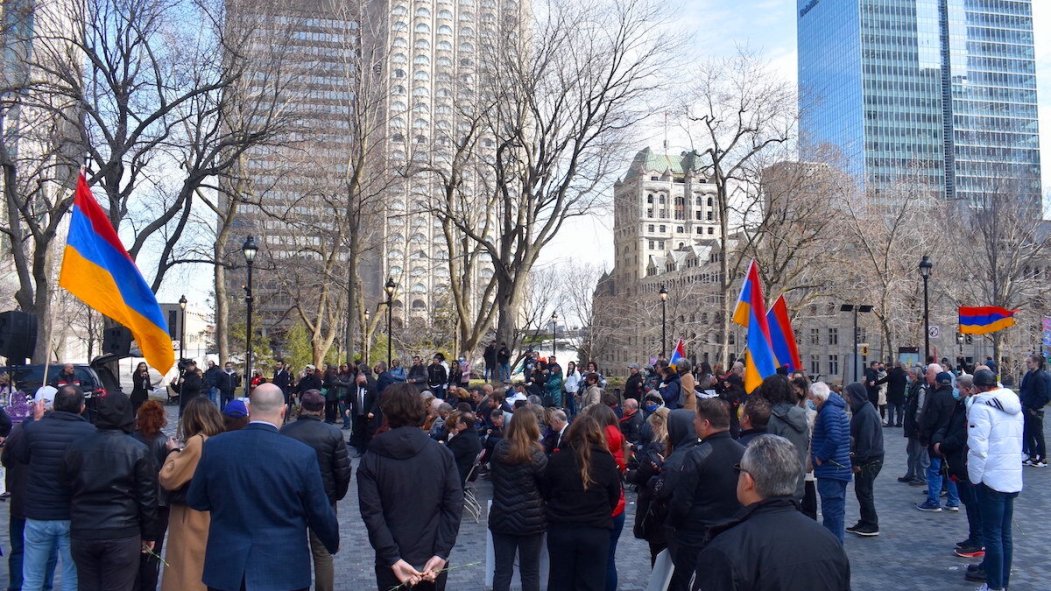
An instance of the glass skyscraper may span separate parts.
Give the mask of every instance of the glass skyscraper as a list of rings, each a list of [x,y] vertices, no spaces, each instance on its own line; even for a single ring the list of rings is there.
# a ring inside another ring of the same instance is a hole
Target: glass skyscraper
[[[978,204],[986,192],[1009,190],[1027,199],[1040,200],[1039,132],[1031,0],[797,0],[801,134],[805,157],[837,158],[874,196],[900,182],[925,181],[935,193],[950,199],[965,199]]]

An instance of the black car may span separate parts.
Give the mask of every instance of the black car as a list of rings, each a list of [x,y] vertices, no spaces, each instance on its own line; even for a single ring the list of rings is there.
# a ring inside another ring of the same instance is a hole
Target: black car
[[[114,369],[111,365],[117,359],[113,356],[103,356],[96,359],[89,364],[74,364],[74,373],[79,381],[86,398],[104,397],[107,393],[121,390]],[[44,364],[30,364],[26,365],[0,366],[0,372],[9,374],[14,388],[31,395],[46,382],[43,379],[45,368]],[[65,364],[52,364],[47,366],[47,384],[55,384]]]

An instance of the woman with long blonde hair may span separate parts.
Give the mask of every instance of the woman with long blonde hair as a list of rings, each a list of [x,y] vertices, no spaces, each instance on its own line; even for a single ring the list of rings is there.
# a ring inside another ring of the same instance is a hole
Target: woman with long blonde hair
[[[611,515],[619,503],[621,492],[620,471],[608,449],[604,430],[592,416],[582,415],[569,427],[563,449],[551,456],[541,479],[541,491],[545,501],[548,524],[547,542],[550,561],[548,591],[603,591],[606,587],[608,554],[612,524]]]
[[[493,591],[506,591],[510,589],[515,553],[519,556],[520,573],[523,591],[538,591],[540,587],[539,572],[541,544],[546,526],[543,501],[538,485],[540,476],[547,464],[547,458],[540,443],[540,428],[535,412],[526,406],[516,409],[502,439],[496,446],[490,463],[493,488],[493,499],[489,517],[489,528],[492,532],[495,556]]]
[[[186,504],[185,495],[200,459],[204,443],[208,438],[223,432],[223,419],[215,405],[206,397],[201,396],[188,401],[182,415],[180,428],[186,443],[182,447],[172,438],[168,443],[170,452],[159,474],[159,482],[169,493],[169,521],[168,546],[165,558],[166,566],[163,573],[162,591],[206,591],[206,586],[202,582],[205,552],[211,514],[190,509]]]

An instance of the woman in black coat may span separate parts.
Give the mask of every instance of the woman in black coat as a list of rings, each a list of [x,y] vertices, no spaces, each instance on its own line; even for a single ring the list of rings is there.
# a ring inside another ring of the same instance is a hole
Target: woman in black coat
[[[547,465],[547,458],[539,442],[540,432],[536,415],[530,408],[522,407],[515,411],[503,439],[497,444],[490,462],[490,476],[493,486],[493,499],[488,522],[492,533],[495,557],[495,568],[492,591],[509,591],[516,551],[518,552],[522,591],[540,591],[539,568],[541,544],[546,526],[543,501],[538,486],[540,475]]]
[[[137,415],[138,410],[144,402],[148,400],[150,390],[152,386],[152,381],[150,377],[148,367],[145,362],[140,362],[137,367],[133,375],[133,386],[130,398],[133,409],[133,414]]]
[[[606,587],[607,567],[613,511],[618,504],[621,493],[620,473],[615,460],[608,450],[603,430],[595,419],[583,414],[575,420],[568,431],[564,448],[551,456],[541,478],[541,493],[545,500],[548,525],[547,541],[550,564],[548,591],[604,591]]]
[[[465,483],[468,475],[482,449],[482,445],[475,427],[475,419],[472,413],[454,413],[450,415],[448,424],[450,432],[456,435],[450,437],[446,445],[453,453],[459,474],[461,485]]]

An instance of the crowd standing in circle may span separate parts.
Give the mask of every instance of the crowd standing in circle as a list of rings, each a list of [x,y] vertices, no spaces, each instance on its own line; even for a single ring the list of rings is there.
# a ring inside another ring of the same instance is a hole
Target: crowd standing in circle
[[[375,587],[443,590],[473,480],[489,478],[493,493],[487,521],[494,548],[493,589],[509,590],[516,563],[523,591],[538,591],[546,553],[549,589],[611,591],[618,588],[617,548],[625,528],[648,544],[651,566],[668,574],[668,590],[849,590],[851,567],[842,545],[847,532],[862,538],[881,535],[874,484],[885,467],[884,430],[900,428],[908,442],[902,483],[927,489],[918,511],[966,511],[968,536],[951,551],[972,560],[965,577],[995,591],[1009,587],[1013,556],[1013,504],[1022,489],[1023,466],[1046,467],[1042,417],[1051,387],[1042,356],[1031,356],[1018,394],[1002,386],[987,365],[956,374],[936,363],[919,366],[870,364],[863,382],[834,387],[799,373],[770,375],[754,392],[745,393],[742,363],[723,368],[657,360],[651,367],[627,366],[623,388],[611,387],[595,360],[583,367],[526,351],[520,361],[522,382],[511,383],[511,349],[494,341],[484,348],[481,380],[472,380],[470,355],[447,361],[443,353],[414,357],[406,370],[400,362],[307,367],[297,374],[279,362],[269,379],[260,372],[246,383],[229,362],[201,372],[188,361],[173,386],[180,414],[177,437],[165,436],[166,408],[149,396],[154,388],[144,363],[134,369],[131,396],[112,391],[95,403],[89,423],[83,394],[68,363],[53,386],[41,388],[30,401],[0,374],[0,428],[11,515],[10,589],[49,590],[57,578],[65,589],[204,591],[335,589],[334,556],[341,544],[335,509],[356,474],[358,507],[375,555]],[[861,519],[849,528],[845,523],[848,484],[852,481]],[[625,523],[629,493],[638,501],[633,523]]]

